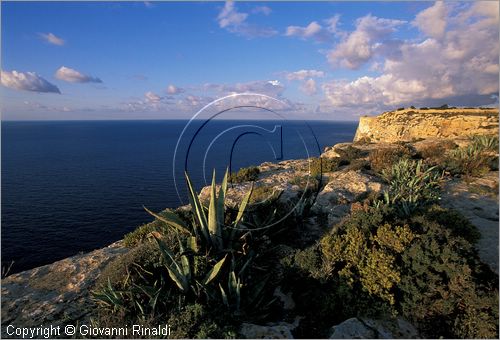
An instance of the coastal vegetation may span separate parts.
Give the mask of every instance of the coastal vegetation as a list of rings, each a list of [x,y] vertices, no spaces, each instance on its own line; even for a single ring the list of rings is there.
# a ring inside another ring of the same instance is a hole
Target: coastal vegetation
[[[470,179],[491,170],[498,159],[498,137],[473,136],[466,146],[458,147],[452,141],[429,144],[417,150],[408,143],[397,143],[390,148],[376,148],[368,153],[351,145],[340,153],[338,158],[312,158],[307,163],[309,172],[291,177],[288,182],[303,194],[300,199],[282,200],[283,191],[264,183],[251,184],[233,208],[228,205],[228,183],[255,181],[261,172],[250,167],[230,177],[227,172],[218,190],[214,175],[206,203],[199,198],[187,176],[190,207],[156,213],[146,210],[156,219],[124,237],[130,251],[111,262],[101,274],[94,290],[96,305],[94,324],[108,327],[125,323],[157,324],[168,323],[179,338],[231,338],[245,336],[241,331],[241,324],[273,325],[283,322],[291,325],[297,316],[302,317],[292,333],[296,337],[329,337],[331,326],[353,317],[392,320],[402,317],[414,325],[422,337],[485,338],[498,337],[498,275],[480,260],[475,245],[481,237],[478,229],[458,211],[440,205],[443,187],[454,175]],[[384,186],[382,192],[359,195],[343,218],[332,225],[313,206],[319,187],[329,184],[328,172],[357,171],[377,178]],[[315,220],[319,231],[310,238],[302,232],[310,219]]]

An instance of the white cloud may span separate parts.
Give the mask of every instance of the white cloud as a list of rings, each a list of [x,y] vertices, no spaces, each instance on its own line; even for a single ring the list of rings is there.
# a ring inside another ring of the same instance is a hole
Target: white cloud
[[[39,33],[39,36],[47,42],[51,44],[61,46],[65,44],[65,40],[61,39],[63,38],[58,37],[52,33]]]
[[[96,77],[88,76],[90,75],[85,75],[76,70],[63,66],[56,71],[55,76],[56,78],[67,82],[78,83],[87,83],[91,82],[96,83],[102,83],[102,80]]]
[[[333,41],[336,36],[342,36],[343,32],[337,29],[340,21],[340,16],[338,14],[328,19],[324,20],[325,26],[322,26],[319,22],[315,21],[310,22],[307,26],[288,26],[285,33],[286,36],[302,38],[304,40],[311,39],[315,40],[319,42],[329,42]]]
[[[268,37],[276,35],[279,32],[269,27],[265,27],[252,24],[248,23],[247,20],[249,13],[239,12],[235,6],[234,1],[228,0],[219,14],[217,18],[220,27],[225,29],[230,32],[244,36],[249,38],[262,37]]]
[[[285,73],[285,77],[289,80],[304,80],[307,78],[324,77],[324,73],[325,72],[312,69],[310,70],[303,70],[305,69],[297,71]]]
[[[316,82],[314,79],[310,78],[303,83],[300,88],[303,92],[309,95],[313,95],[317,93],[317,89]]]
[[[453,105],[481,105],[493,102],[492,96],[499,92],[499,55],[498,2],[493,4],[473,3],[465,7],[441,10],[447,16],[441,19],[446,22],[446,30],[442,33],[436,28],[422,32],[428,36],[421,41],[407,40],[398,45],[399,52],[396,57],[386,58],[381,66],[381,76],[362,77],[353,81],[333,82],[322,85],[326,97],[332,105],[339,107],[371,107],[379,104],[392,108],[396,105],[411,105],[420,103],[426,106],[447,103]],[[416,16],[422,18],[421,13],[430,13],[426,9]],[[455,4],[446,4],[447,7]]]
[[[446,23],[447,9],[445,3],[441,1],[437,1],[434,5],[420,12],[416,17],[413,23],[416,26],[424,33],[428,36],[434,38],[440,38],[444,35],[446,27],[447,21]]]
[[[146,92],[144,96],[145,96],[147,102],[152,103],[157,103],[161,101],[162,99],[162,97],[150,91],[148,92]]]
[[[260,81],[255,81],[243,83],[229,84],[216,84],[208,83],[203,86],[204,90],[209,91],[213,91],[215,94],[220,96],[225,95],[237,93],[253,93],[264,94],[276,98],[281,97],[282,93],[284,92],[285,86],[277,80],[269,80],[267,81],[264,80]]]
[[[174,95],[179,94],[184,92],[185,90],[176,86],[172,84],[171,84],[167,86],[166,92],[171,95]]]
[[[256,6],[252,11],[252,13],[260,13],[267,16],[268,14],[269,16],[272,12],[272,9],[270,7],[266,6]]]
[[[0,76],[1,80],[1,84],[6,87],[17,90],[21,90],[37,92],[52,93],[61,93],[57,86],[50,83],[46,80],[34,72],[19,72],[14,70],[12,71],[1,71]]]
[[[328,53],[328,59],[330,63],[351,69],[356,69],[363,65],[373,57],[377,47],[380,47],[380,42],[390,36],[396,29],[396,27],[405,23],[405,21],[380,18],[370,15],[365,16],[356,20],[356,29],[349,34]]]

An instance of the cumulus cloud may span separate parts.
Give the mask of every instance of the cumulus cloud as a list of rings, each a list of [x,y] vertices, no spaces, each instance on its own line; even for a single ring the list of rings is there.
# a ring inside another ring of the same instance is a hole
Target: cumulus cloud
[[[396,27],[405,23],[406,21],[380,18],[370,15],[365,16],[356,20],[356,29],[349,34],[328,53],[328,59],[330,63],[351,69],[357,69],[372,58],[377,48],[381,46],[380,42],[390,36],[396,29]]]
[[[1,71],[1,84],[6,87],[17,90],[21,90],[37,92],[50,93],[61,93],[59,89],[56,85],[52,84],[34,72],[19,72],[14,70],[12,71]]]
[[[324,26],[319,23],[315,21],[310,22],[307,26],[288,26],[285,33],[285,36],[296,37],[300,38],[304,40],[311,39],[315,40],[319,42],[326,42],[333,41],[336,35],[342,35],[342,33],[337,27],[339,23],[340,15],[336,15],[324,21],[325,25]]]
[[[447,8],[443,1],[438,1],[432,6],[420,12],[416,17],[413,23],[417,27],[428,36],[434,38],[440,38],[444,35],[446,27],[447,21],[446,23]]]
[[[167,86],[166,92],[171,95],[174,95],[179,94],[184,92],[185,90],[174,85],[171,84]]]
[[[316,82],[314,79],[310,78],[303,83],[300,88],[303,92],[309,95],[313,95],[317,93],[317,87]]]
[[[39,33],[39,35],[42,39],[51,44],[61,46],[65,44],[65,40],[61,39],[63,38],[58,37],[52,33]]]
[[[285,74],[286,79],[291,80],[304,80],[307,78],[324,77],[324,73],[325,72],[312,69],[310,70],[301,70],[293,72],[289,72]]]
[[[63,66],[56,71],[55,76],[56,78],[67,82],[78,83],[90,83],[88,82],[97,83],[102,83],[102,80],[98,78],[83,74],[76,70]]]
[[[323,89],[330,103],[336,106],[369,106],[378,103],[390,107],[396,105],[424,103],[448,103],[454,105],[475,105],[488,104],[493,101],[492,95],[498,95],[499,85],[498,75],[499,71],[499,32],[498,3],[472,3],[465,7],[455,8],[449,7],[442,10],[443,3],[437,3],[415,16],[421,19],[440,12],[444,17],[440,19],[446,23],[446,30],[442,33],[440,28],[426,28],[421,31],[426,36],[420,41],[404,41],[399,47],[398,57],[386,58],[381,69],[381,75],[373,77],[362,77],[352,81],[336,81],[324,84]],[[455,6],[448,3],[444,6]]]
[[[248,23],[247,20],[249,13],[239,12],[232,0],[228,0],[219,14],[217,18],[220,27],[225,29],[230,32],[250,38],[261,37],[268,37],[276,35],[278,32],[272,28]],[[264,10],[269,14],[270,14],[270,10]],[[262,5],[260,11],[263,11]]]

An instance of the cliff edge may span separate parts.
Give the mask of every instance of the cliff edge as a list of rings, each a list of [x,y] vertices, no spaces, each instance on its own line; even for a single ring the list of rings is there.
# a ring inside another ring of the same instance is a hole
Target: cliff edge
[[[411,109],[398,110],[387,112],[375,117],[360,117],[359,124],[353,141],[382,142],[413,141],[421,139],[432,138],[448,138],[453,139],[466,137],[472,135],[498,135],[499,131],[499,112],[498,108],[481,109],[476,108],[472,109],[453,108],[441,109]]]

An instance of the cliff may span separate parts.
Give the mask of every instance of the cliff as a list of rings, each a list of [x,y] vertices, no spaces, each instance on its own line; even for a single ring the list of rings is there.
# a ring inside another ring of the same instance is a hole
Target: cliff
[[[470,135],[498,135],[498,109],[449,109],[445,110],[402,110],[385,113],[377,117],[361,117],[354,141],[369,140],[374,143],[343,143],[327,148],[322,155],[323,184],[312,182],[318,185],[315,200],[310,208],[315,216],[302,221],[301,229],[294,242],[300,250],[321,238],[327,228],[338,224],[360,202],[367,197],[380,194],[388,185],[365,166],[371,164],[370,155],[373,151],[402,148],[398,141],[414,141],[406,145],[415,155],[433,145],[437,150],[449,140],[435,140],[440,138],[463,139]],[[45,325],[63,326],[69,324],[90,324],[95,307],[91,294],[101,273],[110,262],[120,258],[131,251],[120,241],[107,247],[85,254],[81,254],[41,267],[10,275],[2,280],[2,328],[1,337],[7,337],[6,327],[11,324],[17,327],[34,327]],[[483,236],[476,245],[481,260],[498,273],[498,171],[490,171],[484,175],[466,183],[457,178],[451,178],[442,191],[442,205],[459,211],[476,226]],[[280,192],[278,200],[284,203],[296,201],[306,190],[305,180],[314,180],[307,177],[311,171],[311,163],[306,159],[261,164],[259,168],[260,174],[254,184],[262,199]],[[300,320],[293,324],[281,323],[269,327],[243,323],[241,333],[250,338],[269,337],[276,332],[276,337],[292,337],[291,331]],[[375,328],[365,326],[372,321],[352,319],[332,328],[333,336],[350,338],[358,335],[349,332],[353,329],[366,333],[366,338],[382,337],[381,333],[373,333]],[[236,183],[228,192],[228,206],[236,206],[250,187],[250,182]],[[410,326],[398,324],[399,331],[411,329],[407,332],[389,334],[389,338],[410,338],[415,336]],[[210,192],[207,186],[199,195],[201,201],[208,201]],[[285,304],[294,305],[293,298],[289,304],[278,290],[274,293]]]
[[[359,123],[354,140],[355,141],[384,142],[411,141],[428,138],[448,138],[453,139],[466,137],[472,135],[498,135],[499,129],[499,111],[497,108],[491,109],[451,109],[409,109],[386,112],[377,117],[361,117]]]

